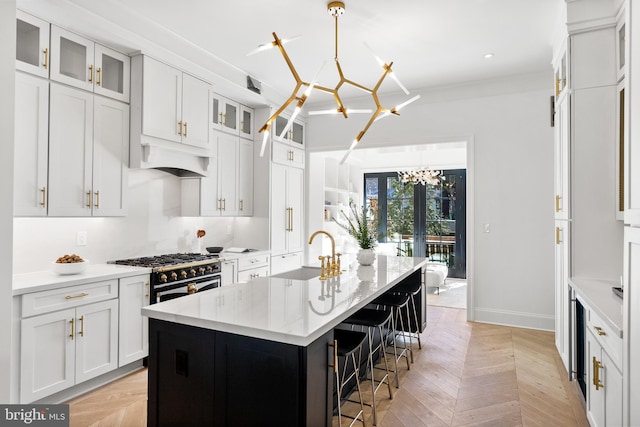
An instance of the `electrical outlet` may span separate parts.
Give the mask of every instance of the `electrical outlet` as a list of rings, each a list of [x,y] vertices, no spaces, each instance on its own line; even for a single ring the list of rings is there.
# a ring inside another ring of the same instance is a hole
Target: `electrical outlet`
[[[85,231],[78,231],[76,237],[76,245],[79,246],[86,246],[87,244],[87,232]]]

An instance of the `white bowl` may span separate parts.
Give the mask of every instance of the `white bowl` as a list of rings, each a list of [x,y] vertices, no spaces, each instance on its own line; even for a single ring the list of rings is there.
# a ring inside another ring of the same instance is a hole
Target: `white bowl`
[[[60,275],[70,275],[77,274],[81,273],[85,271],[88,263],[88,260],[85,259],[83,262],[69,263],[62,263],[52,262],[52,268],[53,272]]]

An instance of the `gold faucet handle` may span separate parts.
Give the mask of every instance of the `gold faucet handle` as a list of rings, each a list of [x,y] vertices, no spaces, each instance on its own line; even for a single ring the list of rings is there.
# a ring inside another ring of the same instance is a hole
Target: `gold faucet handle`
[[[340,259],[341,255],[340,253],[336,253],[337,260],[336,263],[336,275],[340,275],[341,273],[341,263]]]
[[[332,257],[328,255],[327,257],[326,255],[327,262],[327,266],[326,270],[327,272],[326,277],[332,277],[333,275],[334,264],[333,263]]]
[[[318,256],[318,258],[321,262],[321,271],[320,280],[324,280],[326,278],[325,273],[325,261],[324,256]]]

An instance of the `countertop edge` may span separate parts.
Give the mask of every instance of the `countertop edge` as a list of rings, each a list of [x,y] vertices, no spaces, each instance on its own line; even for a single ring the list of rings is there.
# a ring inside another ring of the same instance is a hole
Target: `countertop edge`
[[[116,279],[152,273],[150,268],[125,266],[103,263],[105,264],[94,264],[87,266],[87,270],[83,273],[71,275],[59,275],[51,271],[43,271],[28,273],[17,274],[13,275],[12,284],[12,296],[18,296],[30,293],[38,292],[62,288],[70,286],[77,286],[98,281]]]
[[[615,330],[617,335],[622,339],[623,333],[623,316],[622,309],[624,301],[612,292],[611,288],[615,286],[619,286],[619,282],[599,279],[580,277],[571,277],[569,280],[570,284],[575,290],[577,294],[592,309],[601,317]]]

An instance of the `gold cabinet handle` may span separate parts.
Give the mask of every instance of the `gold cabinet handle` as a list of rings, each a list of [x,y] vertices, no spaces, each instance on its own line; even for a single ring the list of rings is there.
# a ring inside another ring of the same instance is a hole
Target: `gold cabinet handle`
[[[328,343],[329,347],[333,347],[332,355],[333,363],[330,367],[333,368],[334,373],[338,376],[338,341],[334,339],[333,344],[329,344]]]
[[[79,334],[80,336],[84,336],[84,316],[82,315],[79,320],[80,320],[81,326],[80,324],[80,329]]]
[[[99,67],[96,72],[97,74],[97,79],[96,84],[99,86],[101,86],[101,67]]]
[[[560,236],[561,236],[562,229],[560,227],[556,227],[556,244],[558,245],[562,243],[564,241],[562,241]]]
[[[226,119],[226,114],[222,114],[223,120],[222,119],[222,124],[225,126],[227,126]]]
[[[556,78],[555,83],[555,92],[556,96],[558,96],[560,92],[560,79],[558,78]]]
[[[226,198],[223,198],[222,201],[222,210],[225,211],[226,211]]]
[[[88,82],[91,83],[93,83],[93,69],[94,69],[93,65],[90,65],[89,68],[89,78]]]
[[[91,208],[92,206],[92,195],[91,191],[89,191],[86,193],[87,197],[87,202],[86,207]]]
[[[221,199],[217,199],[217,210],[221,210]]]
[[[150,287],[150,283],[148,280],[145,284],[146,293],[145,294],[145,298],[149,298],[150,294],[149,293]]]
[[[600,327],[596,326],[594,326],[594,328],[597,332],[599,336],[606,336],[606,332]]]
[[[99,208],[100,200],[100,193],[101,192],[97,191],[94,193],[96,200],[95,198],[95,203],[94,205],[97,210]]]
[[[40,190],[40,191],[42,195],[42,199],[40,204],[43,208],[46,207],[46,187],[42,187]]]
[[[242,213],[243,209],[243,202],[242,198],[239,202],[239,209]]]
[[[595,387],[596,390],[599,390],[600,388],[604,388],[604,384],[600,381],[599,374],[599,370],[604,367],[601,362],[597,360],[595,356],[593,356],[593,383]]]
[[[71,299],[83,297],[90,295],[88,293],[82,292],[83,293],[73,295],[69,295],[65,296],[65,299]]]
[[[43,64],[43,68],[46,69],[48,68],[48,57],[49,55],[48,48],[44,48],[46,49],[43,49],[44,59]]]
[[[240,131],[244,133],[248,133],[249,132],[245,132],[244,129],[244,120],[241,120],[240,123]]]
[[[188,123],[186,122],[184,122],[184,135],[182,135],[186,138],[187,137],[188,129]]]
[[[69,336],[73,341],[75,334],[75,318],[73,318],[70,320],[71,326],[71,332]]]
[[[221,111],[219,114],[219,119],[218,124],[222,125],[223,123],[223,114]]]
[[[558,195],[556,195],[555,198],[555,210],[556,212],[560,212],[562,210],[560,205],[560,201],[562,198],[562,196]]]
[[[183,134],[183,122],[181,121],[178,122],[179,128],[178,135],[182,136]]]

